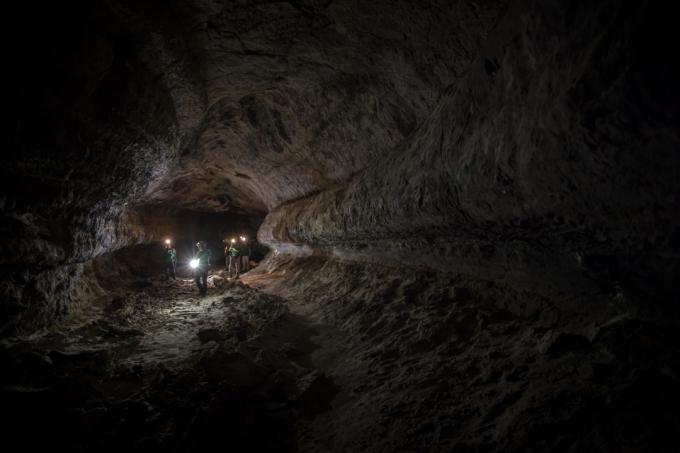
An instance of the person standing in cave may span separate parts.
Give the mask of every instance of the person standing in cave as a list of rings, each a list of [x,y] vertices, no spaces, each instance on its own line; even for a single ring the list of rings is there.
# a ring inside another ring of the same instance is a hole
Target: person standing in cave
[[[207,248],[205,242],[200,241],[195,245],[198,249],[195,259],[197,262],[197,266],[195,269],[195,281],[201,295],[207,294],[207,280],[211,254]]]
[[[231,238],[228,246],[225,251],[227,258],[227,270],[229,278],[234,277],[232,270],[235,271],[235,278],[238,279],[240,274],[240,252],[236,243],[236,239]]]
[[[229,255],[228,251],[230,247],[230,244],[228,239],[224,239],[222,241],[224,245],[225,243],[224,253],[223,251],[225,258],[225,268],[228,269],[229,267]]]
[[[249,262],[251,253],[249,244],[246,236],[240,236],[241,242],[239,246],[241,266],[241,271],[244,273],[249,271]]]
[[[176,251],[168,241],[166,244],[163,258],[164,264],[163,276],[164,280],[168,280],[171,278],[176,281],[176,266],[177,258]]]

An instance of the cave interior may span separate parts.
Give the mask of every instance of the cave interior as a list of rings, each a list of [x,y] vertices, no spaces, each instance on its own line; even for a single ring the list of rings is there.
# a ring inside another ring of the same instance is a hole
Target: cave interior
[[[5,143],[0,159],[0,385],[3,443],[31,451],[46,447],[66,451],[204,451],[217,445],[232,451],[310,452],[680,452],[680,76],[676,19],[670,2],[603,0],[582,3],[565,0],[293,0],[289,1],[219,0],[75,0],[45,4],[14,1],[5,11]],[[234,279],[229,273],[222,240],[242,235],[249,239],[251,269]],[[205,241],[212,254],[207,295],[198,294],[188,262],[196,253],[196,241]],[[177,279],[162,278],[164,242],[170,238],[178,253]]]

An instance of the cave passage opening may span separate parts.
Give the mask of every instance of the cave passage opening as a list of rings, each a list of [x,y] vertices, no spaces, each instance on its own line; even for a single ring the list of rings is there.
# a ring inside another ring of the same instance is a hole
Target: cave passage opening
[[[267,246],[257,242],[257,231],[262,222],[264,215],[260,213],[200,211],[167,203],[163,205],[139,205],[130,208],[131,213],[123,218],[134,219],[134,228],[139,231],[140,243],[127,245],[94,258],[94,265],[99,268],[109,267],[118,269],[114,278],[112,273],[108,278],[103,272],[99,274],[100,284],[108,288],[134,281],[132,287],[139,288],[145,286],[143,281],[163,279],[164,267],[164,254],[167,246],[175,250],[176,262],[175,271],[177,277],[187,280],[193,279],[195,273],[189,263],[197,256],[197,243],[202,242],[210,254],[210,265],[209,274],[220,274],[224,272],[226,254],[225,247],[230,240],[236,240],[238,245],[247,245],[253,267],[257,265],[270,250]],[[101,281],[109,278],[113,281]]]

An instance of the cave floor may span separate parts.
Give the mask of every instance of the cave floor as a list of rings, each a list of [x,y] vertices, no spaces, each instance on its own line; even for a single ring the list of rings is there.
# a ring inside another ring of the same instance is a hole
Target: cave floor
[[[137,450],[202,451],[214,442],[228,441],[231,448],[253,451],[297,451],[294,433],[294,414],[309,417],[326,409],[335,392],[334,386],[313,363],[309,354],[319,347],[310,339],[317,334],[309,322],[289,311],[284,300],[261,292],[239,282],[218,277],[212,278],[207,296],[198,295],[193,280],[153,281],[143,290],[115,300],[97,320],[4,345],[1,350],[4,369],[2,387],[5,414],[14,418],[14,424],[8,432],[20,433],[28,427],[46,432],[47,437],[21,437],[22,442],[57,445],[73,451],[132,449]]]
[[[675,381],[679,369],[677,347],[667,348],[677,337],[642,321],[621,315],[579,330],[579,314],[559,314],[549,300],[490,284],[423,273],[408,273],[326,264],[314,260],[279,266],[280,273],[251,272],[238,281],[223,279],[223,271],[211,276],[208,295],[199,297],[192,280],[148,281],[125,296],[109,301],[96,319],[0,346],[2,402],[9,435],[28,448],[50,446],[72,451],[204,451],[219,443],[234,451],[660,451],[678,445],[668,437],[679,425],[680,396]],[[509,310],[519,299],[526,306],[519,311]],[[555,328],[572,321],[570,331]]]

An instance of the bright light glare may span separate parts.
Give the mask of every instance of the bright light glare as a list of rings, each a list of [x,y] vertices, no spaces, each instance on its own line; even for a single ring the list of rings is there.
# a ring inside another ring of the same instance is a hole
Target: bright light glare
[[[245,242],[246,241],[246,237],[244,236],[240,236],[241,241]]]
[[[170,239],[166,239],[165,242],[165,243],[169,245],[171,242],[171,240]]]
[[[236,239],[232,238],[231,241],[231,243],[235,243],[236,241]]]
[[[194,259],[190,261],[190,267],[193,269],[197,268],[199,264],[199,261],[196,259]]]

